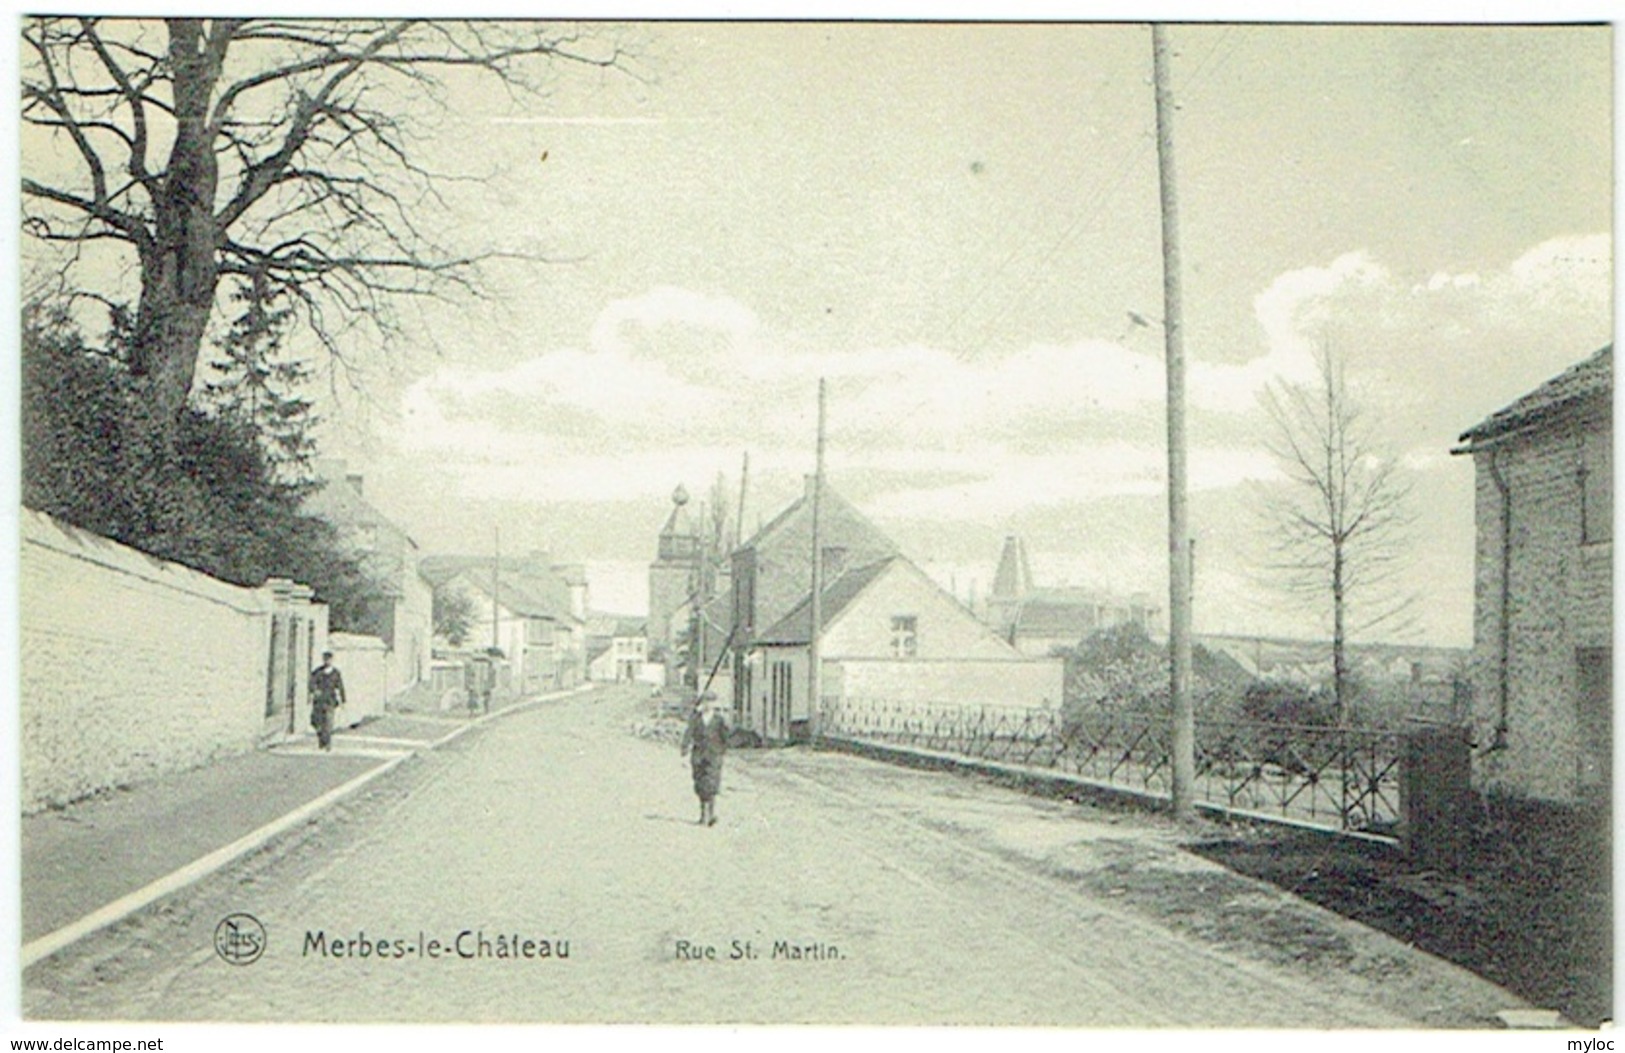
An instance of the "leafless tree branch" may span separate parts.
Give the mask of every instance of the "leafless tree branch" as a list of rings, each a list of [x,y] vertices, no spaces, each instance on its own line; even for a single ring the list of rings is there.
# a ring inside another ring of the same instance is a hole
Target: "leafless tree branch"
[[[1261,517],[1275,540],[1268,566],[1285,592],[1329,606],[1332,617],[1334,685],[1340,719],[1347,711],[1348,675],[1346,657],[1347,635],[1395,625],[1412,607],[1412,597],[1398,581],[1406,568],[1409,488],[1399,474],[1398,465],[1364,421],[1363,410],[1347,387],[1342,358],[1324,344],[1317,355],[1317,375],[1311,384],[1272,384],[1262,401],[1271,427],[1266,446],[1279,463],[1286,482],[1261,495]]]
[[[343,342],[362,328],[387,344],[394,333],[392,299],[479,295],[482,261],[539,258],[488,247],[457,247],[437,237],[435,220],[450,207],[441,190],[461,177],[424,166],[418,129],[430,107],[448,98],[450,78],[479,79],[515,97],[542,97],[556,72],[571,67],[636,74],[634,59],[613,30],[518,22],[192,18],[145,20],[40,17],[24,20],[23,113],[28,125],[71,144],[77,172],[47,170],[24,155],[25,233],[42,244],[121,239],[133,248],[141,284],[133,335],[135,369],[152,380],[162,419],[185,405],[208,322],[219,307],[221,275],[261,276],[292,295],[302,321],[337,359]]]

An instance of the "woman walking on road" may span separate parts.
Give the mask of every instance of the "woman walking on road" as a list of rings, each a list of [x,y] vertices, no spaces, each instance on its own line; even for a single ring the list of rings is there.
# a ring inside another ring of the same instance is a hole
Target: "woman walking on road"
[[[716,824],[715,799],[720,789],[723,763],[727,748],[728,726],[722,710],[717,703],[715,694],[706,692],[698,698],[691,714],[681,742],[680,752],[690,757],[694,790],[700,802],[700,825],[711,826]]]

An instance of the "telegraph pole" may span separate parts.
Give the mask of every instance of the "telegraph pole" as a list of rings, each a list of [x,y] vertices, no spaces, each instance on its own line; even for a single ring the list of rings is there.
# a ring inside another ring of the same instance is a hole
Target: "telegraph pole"
[[[706,607],[709,597],[710,544],[711,540],[706,505],[702,500],[699,507],[698,579],[694,602],[694,637],[691,643],[694,656],[694,680],[697,692],[702,693],[701,673],[707,667],[706,644],[707,629],[706,618]]]
[[[822,552],[821,509],[824,469],[826,401],[826,380],[821,377],[819,381],[815,472],[812,495],[812,555],[810,628],[808,653],[809,661],[808,681],[810,722],[814,739],[820,734],[822,717],[821,708],[820,634],[822,627]]]
[[[1183,348],[1177,202],[1171,120],[1175,109],[1168,77],[1168,46],[1164,25],[1153,23],[1152,29],[1162,242],[1166,363],[1170,597],[1170,691],[1172,711],[1172,805],[1175,818],[1185,819],[1194,816],[1195,736],[1191,683],[1192,649],[1191,549],[1187,505],[1187,449],[1185,411],[1185,357]]]
[[[743,532],[745,519],[744,513],[749,471],[749,456],[748,450],[743,453],[741,476],[741,481],[736,512],[736,533],[733,543],[736,548],[743,544],[744,538]]]
[[[499,629],[499,591],[500,569],[500,527],[493,527],[494,543],[494,550],[492,570],[492,639],[491,646],[494,650],[500,648]]]

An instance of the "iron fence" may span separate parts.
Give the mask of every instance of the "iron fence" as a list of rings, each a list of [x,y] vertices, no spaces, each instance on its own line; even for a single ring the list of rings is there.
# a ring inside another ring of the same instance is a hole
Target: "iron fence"
[[[1068,774],[1086,780],[1167,799],[1172,793],[1171,730],[1169,719],[1103,708],[1067,715],[1055,710],[964,706],[849,699],[826,706],[822,734],[830,738],[906,746]],[[1399,823],[1401,732],[1366,728],[1197,720],[1195,798],[1214,806],[1244,814],[1283,818],[1342,831],[1390,834]]]

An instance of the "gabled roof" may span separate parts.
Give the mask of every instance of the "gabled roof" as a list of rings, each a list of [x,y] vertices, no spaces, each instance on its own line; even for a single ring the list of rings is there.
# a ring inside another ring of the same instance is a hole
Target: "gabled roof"
[[[1080,639],[1086,634],[1100,628],[1094,605],[1071,602],[1058,602],[1041,599],[1031,599],[1021,603],[1014,615],[1012,630],[1018,636],[1068,636]]]
[[[1612,347],[1611,343],[1583,361],[1566,370],[1461,434],[1460,441],[1465,444],[1459,452],[1469,452],[1472,445],[1518,430],[1558,418],[1581,402],[1593,396],[1610,394],[1612,390]]]
[[[498,564],[496,588],[500,605],[523,617],[550,618],[561,621],[578,621],[571,612],[568,588],[565,579],[550,569],[542,573],[534,563],[522,557],[503,558]],[[458,577],[486,596],[491,596],[493,561],[490,557],[450,555],[423,556],[418,573],[434,588]]]
[[[624,615],[595,611],[590,613],[586,621],[588,636],[608,639],[612,637],[639,637],[647,634],[647,619],[640,616]]]
[[[822,488],[820,514],[825,520],[832,521],[837,517],[842,517],[871,534],[888,549],[895,551],[895,543],[870,521],[826,480]],[[810,490],[805,492],[738,547],[743,549],[761,548],[802,514],[811,515],[812,506]]]
[[[322,461],[317,466],[317,475],[321,485],[306,496],[304,502],[307,511],[341,527],[354,527],[362,525],[381,526],[397,534],[412,548],[417,548],[417,544],[405,530],[381,512],[357,489],[357,485],[345,471],[346,466],[344,461]]]
[[[823,589],[820,615],[825,629],[871,584],[901,559],[895,555],[843,573]],[[812,618],[810,592],[807,597],[755,641],[759,644],[784,645],[806,644],[810,641]]]

